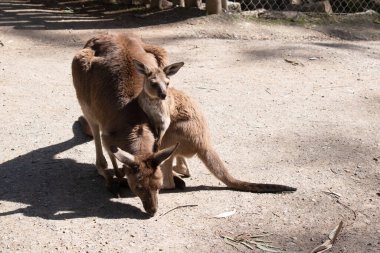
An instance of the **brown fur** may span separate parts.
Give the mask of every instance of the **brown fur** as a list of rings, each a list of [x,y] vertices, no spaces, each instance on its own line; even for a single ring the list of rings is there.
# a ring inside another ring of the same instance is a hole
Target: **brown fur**
[[[87,44],[88,48],[83,49],[73,60],[73,73],[74,83],[84,84],[76,88],[78,97],[87,120],[92,117],[101,125],[103,143],[107,146],[113,145],[137,155],[135,159],[139,164],[144,163],[144,157],[150,157],[154,139],[148,125],[148,120],[134,98],[140,93],[144,82],[142,75],[138,75],[135,69],[131,67],[132,52],[137,54],[132,56],[149,67],[158,68],[157,61],[165,62],[164,58],[149,55],[148,60],[139,58],[147,51],[140,48],[128,51],[128,49],[143,43],[137,39],[126,39],[122,36],[100,37],[90,40]],[[223,162],[213,148],[207,125],[203,115],[193,100],[182,92],[170,87],[168,91],[171,124],[162,140],[162,147],[166,148],[180,141],[180,144],[174,155],[183,163],[183,157],[191,157],[196,154],[213,174],[230,188],[243,191],[258,192],[270,192],[295,191],[295,188],[281,185],[269,184],[258,184],[241,181],[236,179],[230,175]],[[173,167],[173,155],[162,166],[163,175],[155,174],[155,182],[163,176],[163,188],[174,188]],[[148,173],[139,173],[141,183],[152,174]],[[96,115],[86,112],[86,104],[91,106]],[[105,167],[101,160],[97,160],[97,167]],[[151,183],[144,183],[144,187],[152,187]],[[144,201],[145,196],[134,191]],[[100,88],[91,88],[98,83]],[[131,176],[126,170],[129,182]],[[137,179],[130,183],[133,187]]]
[[[183,66],[183,62],[176,63],[166,66],[163,68],[157,68],[151,69],[135,59],[134,64],[139,73],[144,76],[143,89],[137,98],[139,104],[141,108],[146,114],[148,117],[155,134],[156,141],[154,150],[157,150],[166,131],[170,124],[170,110],[169,106],[171,102],[169,97],[167,99],[167,91],[169,84],[169,76],[176,74],[179,69]]]
[[[255,192],[259,193],[268,192],[294,191],[297,189],[290,187],[281,185],[269,184],[259,184],[246,182],[235,179],[228,171],[223,162],[213,148],[209,132],[206,121],[195,101],[181,91],[171,88],[167,94],[171,97],[173,102],[170,107],[171,123],[162,141],[162,147],[164,148],[178,142],[181,144],[175,152],[175,156],[190,157],[197,155],[211,172],[215,176],[230,188],[243,191]],[[175,186],[172,172],[172,166],[174,155],[162,165],[162,169],[164,176],[164,188],[172,188]]]
[[[72,64],[73,81],[79,103],[82,109],[85,119],[81,118],[82,124],[88,134],[85,122],[87,122],[95,141],[96,151],[96,166],[98,171],[106,180],[107,188],[114,190],[115,182],[110,172],[107,168],[107,163],[102,151],[102,145],[108,153],[112,162],[115,172],[120,178],[124,175],[119,171],[112,147],[117,147],[128,152],[131,162],[123,167],[127,175],[128,182],[132,191],[141,198],[146,211],[151,214],[156,213],[158,191],[162,185],[162,176],[159,164],[170,156],[174,149],[169,152],[164,152],[165,156],[158,156],[153,151],[154,137],[150,129],[146,115],[139,106],[135,96],[140,93],[143,78],[135,69],[132,62],[135,59],[143,63],[153,69],[166,63],[166,53],[161,47],[148,46],[135,36],[119,35],[100,35],[89,40],[81,51],[75,55]],[[154,52],[155,56],[145,51],[143,47],[147,47],[149,52]]]

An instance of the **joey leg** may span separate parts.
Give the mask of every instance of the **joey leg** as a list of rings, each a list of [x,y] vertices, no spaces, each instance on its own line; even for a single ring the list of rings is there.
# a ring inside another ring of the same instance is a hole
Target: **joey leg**
[[[165,161],[161,166],[162,173],[163,177],[163,189],[173,189],[175,188],[175,184],[173,174],[172,167],[173,161],[173,157],[171,157]]]
[[[178,173],[173,173],[172,166],[174,157],[171,157],[162,164],[161,168],[163,176],[163,189],[176,189],[174,188],[181,189],[185,189],[186,185],[184,181],[176,174]]]
[[[176,173],[174,171],[173,175],[173,179],[175,184],[175,188],[177,189],[184,190],[186,188],[186,184],[184,180]]]
[[[183,177],[189,177],[191,176],[189,170],[188,164],[185,157],[181,156],[176,156],[176,164],[177,165],[173,166],[173,170],[179,174],[183,175]]]

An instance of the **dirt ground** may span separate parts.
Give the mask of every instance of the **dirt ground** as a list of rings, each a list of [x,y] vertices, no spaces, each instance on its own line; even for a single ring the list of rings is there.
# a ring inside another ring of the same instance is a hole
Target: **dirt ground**
[[[53,9],[12,1],[0,2],[0,163],[0,252],[265,252],[256,248],[252,250],[240,244],[236,248],[224,242],[220,235],[235,236],[242,233],[259,234],[268,233],[267,240],[286,252],[308,252],[326,240],[331,230],[342,220],[343,228],[330,252],[380,252],[380,145],[380,42],[380,26],[372,22],[366,23],[299,26],[257,21],[237,15],[205,16],[201,13],[178,10],[149,15],[121,14],[114,16],[91,16]],[[91,36],[100,32],[119,32],[133,31],[147,41],[161,45],[168,50],[172,62],[184,60],[185,66],[172,80],[172,84],[198,100],[207,119],[216,149],[236,177],[254,182],[279,183],[297,187],[299,191],[289,194],[255,194],[228,190],[210,174],[197,158],[190,159],[192,177],[185,179],[188,188],[184,191],[164,191],[160,193],[158,214],[150,219],[144,212],[140,200],[128,192],[121,198],[115,198],[106,190],[103,179],[96,174],[94,144],[80,132],[76,120],[81,114],[72,84],[70,65],[73,56]],[[236,209],[236,214],[218,220],[215,215]]]

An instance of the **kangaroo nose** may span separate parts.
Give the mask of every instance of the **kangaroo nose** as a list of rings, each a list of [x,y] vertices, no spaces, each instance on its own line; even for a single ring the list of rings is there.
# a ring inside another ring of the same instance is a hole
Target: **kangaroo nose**
[[[144,208],[149,215],[153,217],[156,213],[157,212],[157,208],[156,207],[153,207],[149,208]]]
[[[144,200],[143,205],[143,206],[145,210],[149,215],[153,217],[157,211],[158,207],[152,203],[148,201],[149,202],[145,202]]]
[[[165,100],[165,99],[167,95],[166,93],[160,93],[159,97],[163,100]]]

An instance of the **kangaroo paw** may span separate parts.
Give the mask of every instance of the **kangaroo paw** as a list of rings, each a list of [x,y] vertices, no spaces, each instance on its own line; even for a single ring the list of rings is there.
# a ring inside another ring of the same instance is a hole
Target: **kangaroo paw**
[[[190,177],[191,175],[188,168],[182,165],[175,165],[177,166],[173,166],[173,170],[177,173],[181,175],[181,177],[186,178]]]
[[[182,190],[184,190],[186,188],[186,184],[184,180],[183,180],[179,177],[178,176],[174,176],[174,178],[175,188]]]

